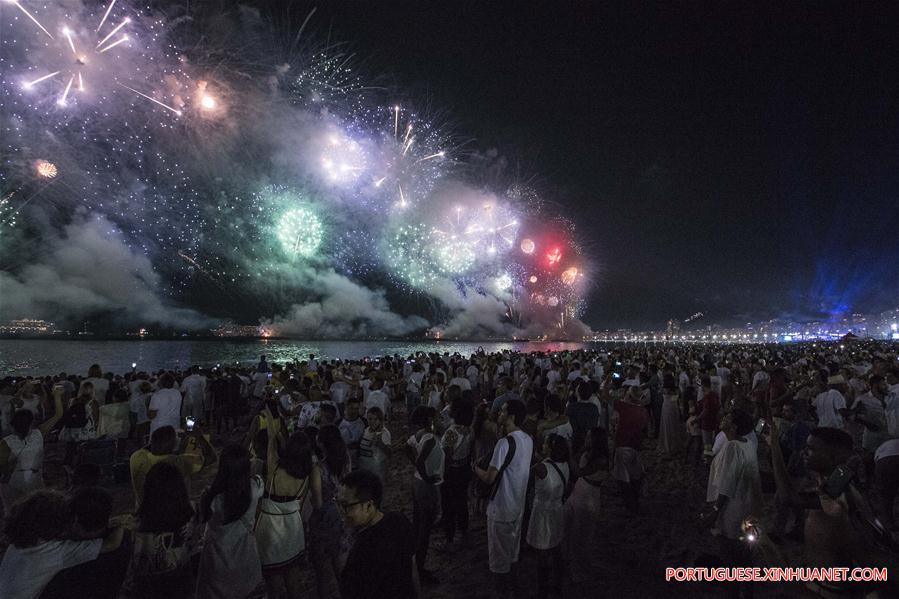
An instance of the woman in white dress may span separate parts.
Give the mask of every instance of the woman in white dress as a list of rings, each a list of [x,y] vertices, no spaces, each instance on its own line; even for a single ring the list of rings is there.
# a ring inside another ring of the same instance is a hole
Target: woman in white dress
[[[312,478],[317,471],[313,466],[313,448],[310,439],[302,432],[293,433],[283,445],[283,452],[278,449],[284,434],[284,424],[266,407],[261,414],[265,421],[268,440],[266,466],[267,475],[265,492],[260,502],[261,508],[256,522],[255,535],[264,577],[271,596],[285,595],[298,598],[302,593],[302,564],[306,549],[306,532],[302,517],[302,508],[313,483]]]
[[[609,476],[609,457],[608,436],[603,428],[593,428],[587,437],[585,450],[580,459],[577,472],[578,478],[564,508],[566,556],[570,565],[572,580],[579,582],[588,578],[591,570],[591,551],[594,546],[599,521],[601,504],[601,485]]]
[[[14,432],[0,441],[0,495],[3,503],[4,513],[8,514],[11,507],[17,500],[35,490],[43,488],[42,468],[44,456],[43,437],[39,430],[32,428],[34,418],[31,410],[19,409],[13,415],[11,425]]]
[[[544,443],[543,453],[548,457],[532,467],[532,473],[535,479],[535,491],[526,540],[538,552],[538,597],[547,597],[550,587],[561,596],[563,571],[561,545],[563,540],[564,526],[563,508],[565,499],[565,491],[570,480],[569,464],[570,452],[567,439],[551,433]]]
[[[679,395],[677,382],[672,374],[666,373],[663,380],[663,401],[660,420],[658,449],[662,454],[673,455],[682,450],[685,442],[685,431],[679,405]]]
[[[215,479],[202,497],[200,511],[201,520],[206,522],[205,541],[198,574],[197,597],[201,599],[246,599],[266,596],[266,587],[262,575],[261,563],[253,530],[258,502],[264,491],[264,482],[259,476],[250,476],[250,451],[239,445],[228,445],[222,452],[219,459],[219,469]]]

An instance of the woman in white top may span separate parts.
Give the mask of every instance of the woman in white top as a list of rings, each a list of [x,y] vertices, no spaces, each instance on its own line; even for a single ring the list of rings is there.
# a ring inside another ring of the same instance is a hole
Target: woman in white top
[[[558,435],[550,434],[544,443],[543,452],[547,458],[533,466],[531,470],[535,480],[535,494],[526,539],[529,545],[538,551],[538,597],[546,597],[551,586],[560,596],[563,572],[561,546],[564,530],[564,522],[563,509],[566,489],[570,480],[569,464],[570,452],[567,440]]]
[[[43,488],[42,467],[44,457],[43,436],[39,430],[32,428],[33,414],[27,410],[17,410],[12,417],[11,426],[14,432],[0,441],[0,493],[5,513],[9,515],[11,506],[20,498],[35,490]]]
[[[443,406],[444,380],[444,375],[441,373],[437,373],[430,377],[428,384],[426,388],[427,405],[439,412]]]
[[[723,448],[714,458],[711,464],[707,490],[707,502],[714,502],[715,527],[720,530],[724,539],[736,545],[742,535],[741,526],[743,519],[755,513],[760,506],[761,492],[757,452],[757,446],[748,440],[747,436],[753,429],[752,416],[741,410],[734,410],[722,420],[721,428],[727,437],[727,441]]]
[[[581,456],[578,465],[578,477],[570,496],[564,505],[565,519],[565,539],[566,551],[572,579],[576,582],[580,582],[588,578],[593,570],[589,548],[594,546],[599,521],[601,502],[601,486],[604,480],[608,478],[609,462],[609,448],[606,430],[602,428],[593,428],[588,435],[584,452]]]
[[[660,452],[671,456],[682,450],[685,441],[684,426],[679,407],[679,398],[677,382],[672,374],[668,373],[663,377],[663,402],[661,410],[658,447]]]
[[[88,377],[82,384],[87,383],[91,384],[94,392],[94,396],[101,406],[106,403],[106,398],[109,387],[109,380],[103,377],[103,373],[101,367],[97,364],[93,364],[88,371]]]
[[[255,537],[253,533],[258,502],[264,491],[264,483],[261,477],[250,475],[250,455],[247,449],[239,445],[228,445],[219,456],[219,469],[215,479],[202,497],[200,511],[201,520],[206,522],[205,541],[198,574],[197,597],[203,599],[245,599],[265,596],[266,589]]]
[[[383,484],[386,479],[386,464],[392,441],[390,431],[384,427],[384,417],[382,409],[374,405],[366,412],[368,424],[359,442],[357,468],[370,471],[377,475]]]
[[[434,435],[434,422],[437,413],[431,406],[420,406],[412,413],[411,420],[412,424],[417,430],[407,441],[407,452],[415,467],[415,477],[413,483],[413,526],[415,533],[415,560],[420,580],[424,585],[436,582],[433,573],[425,568],[426,558],[430,540],[430,534],[440,508],[440,499],[439,486],[443,483],[444,467],[444,451],[439,439]]]
[[[445,457],[444,482],[441,486],[441,500],[444,529],[448,545],[453,543],[457,528],[464,537],[468,530],[469,521],[468,502],[468,489],[471,479],[471,469],[473,444],[473,435],[471,427],[474,416],[474,402],[459,396],[448,408],[452,423],[443,434],[441,441]]]

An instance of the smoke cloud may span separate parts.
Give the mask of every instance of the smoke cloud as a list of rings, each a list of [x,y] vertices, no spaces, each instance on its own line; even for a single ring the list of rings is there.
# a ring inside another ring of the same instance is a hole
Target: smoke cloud
[[[112,223],[101,217],[88,218],[81,215],[63,229],[60,236],[45,235],[43,239],[45,250],[36,263],[26,265],[18,274],[0,273],[0,311],[7,319],[40,316],[53,319],[71,320],[101,313],[119,321],[162,325],[175,327],[196,328],[209,324],[209,320],[196,311],[178,307],[157,294],[163,286],[148,257],[132,252],[125,242],[121,233]]]

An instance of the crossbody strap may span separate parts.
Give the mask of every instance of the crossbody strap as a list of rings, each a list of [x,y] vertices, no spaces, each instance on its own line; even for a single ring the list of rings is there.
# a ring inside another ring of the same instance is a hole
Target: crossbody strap
[[[547,460],[546,463],[553,467],[560,477],[562,481],[563,485],[563,490],[567,487],[568,481],[567,479],[560,469],[557,464],[550,460]],[[563,501],[564,499],[564,491],[563,492]]]
[[[497,493],[502,477],[509,466],[514,456],[516,448],[516,444],[513,435],[509,435],[505,437],[509,445],[509,450],[501,466],[493,483],[489,498],[492,500]]]

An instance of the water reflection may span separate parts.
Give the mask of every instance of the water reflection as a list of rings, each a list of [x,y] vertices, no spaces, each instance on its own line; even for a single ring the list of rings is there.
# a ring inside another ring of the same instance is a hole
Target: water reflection
[[[62,371],[85,374],[90,364],[99,363],[106,372],[123,373],[131,369],[131,363],[138,363],[138,369],[182,368],[195,364],[207,366],[239,363],[245,365],[256,364],[260,354],[266,354],[270,362],[281,362],[297,358],[306,358],[310,353],[326,358],[348,359],[398,354],[404,356],[418,352],[441,352],[471,354],[481,347],[488,352],[507,350],[524,351],[557,351],[578,349],[584,347],[583,343],[494,342],[490,343],[463,342],[341,341],[259,340],[238,341],[208,340],[173,341],[155,340],[128,341],[0,340],[0,375],[54,374]]]

